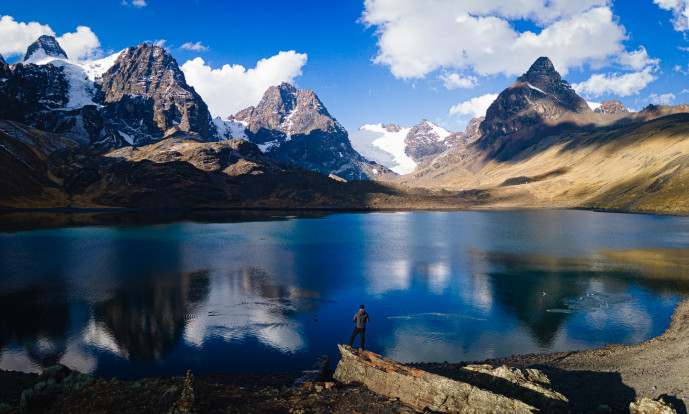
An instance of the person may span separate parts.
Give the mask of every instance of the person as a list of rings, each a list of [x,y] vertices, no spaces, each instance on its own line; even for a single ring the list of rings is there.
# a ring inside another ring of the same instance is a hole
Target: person
[[[353,320],[356,324],[349,341],[349,346],[351,347],[356,336],[360,333],[360,346],[359,350],[363,350],[365,345],[365,335],[366,323],[370,321],[369,315],[364,311],[364,305],[360,305],[359,311],[355,314]]]

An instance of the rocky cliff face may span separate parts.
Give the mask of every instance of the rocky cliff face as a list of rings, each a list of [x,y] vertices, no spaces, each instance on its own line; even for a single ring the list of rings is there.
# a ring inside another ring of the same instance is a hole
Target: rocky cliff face
[[[112,67],[107,70],[98,84],[101,90],[96,100],[104,105],[103,112],[107,124],[131,137],[134,144],[143,144],[159,141],[173,126],[186,133],[195,133],[204,139],[212,139],[215,130],[211,127],[211,119],[207,106],[193,88],[186,83],[184,75],[173,57],[161,47],[144,43],[135,48],[131,47],[122,52]]]
[[[625,113],[629,112],[627,108],[618,100],[611,100],[607,101],[603,101],[598,108],[596,108],[594,112],[599,113],[616,114],[621,113]]]
[[[444,152],[449,146],[445,139],[452,133],[424,119],[417,125],[411,128],[404,140],[405,144],[405,151],[417,164],[421,159]]]
[[[476,142],[481,149],[489,150],[496,156],[502,157],[509,156],[513,151],[509,148],[515,140],[502,138],[516,134],[546,121],[556,121],[569,112],[580,114],[592,112],[585,100],[576,94],[568,82],[564,81],[554,67],[551,61],[546,57],[538,58],[527,72],[517,79],[515,83],[500,94],[487,110],[486,116],[479,129],[482,137]]]
[[[349,141],[347,131],[331,116],[323,104],[312,90],[298,90],[290,84],[284,83],[278,86],[272,86],[266,92],[258,105],[241,111],[234,116],[236,120],[246,123],[246,134],[249,140],[257,144],[264,153],[278,160],[297,164],[307,169],[321,172],[325,174],[333,174],[348,180],[371,178],[388,171],[385,167],[371,164],[353,149]]]
[[[69,100],[69,84],[64,74],[63,68],[52,65],[17,64],[11,67],[5,63],[0,65],[0,76],[3,80],[0,84],[0,119],[6,119],[13,120],[28,124],[39,124],[43,123],[40,119],[45,117],[45,113],[55,109],[64,107]]]
[[[450,147],[460,147],[471,143],[477,140],[481,135],[480,129],[480,125],[483,121],[486,118],[482,116],[471,119],[467,126],[466,130],[464,132],[460,132],[454,133],[447,137],[446,141]]]

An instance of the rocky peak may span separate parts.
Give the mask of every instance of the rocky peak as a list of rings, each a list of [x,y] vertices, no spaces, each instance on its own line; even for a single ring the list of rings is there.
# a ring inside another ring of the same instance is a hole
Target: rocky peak
[[[137,47],[129,47],[122,52],[112,66],[103,75],[99,82],[101,91],[97,100],[105,105],[106,118],[117,120],[117,129],[135,137],[136,144],[155,142],[160,139],[170,128],[177,127],[181,132],[196,133],[204,139],[212,138],[211,119],[207,106],[193,88],[187,84],[185,78],[176,61],[166,50],[157,46],[143,43]]]
[[[594,112],[599,113],[614,114],[621,113],[625,113],[629,112],[627,108],[618,100],[614,99],[614,100],[605,101],[601,102],[600,107],[596,108]]]
[[[1,53],[0,56],[0,64],[6,64],[6,62],[3,56],[2,55]]]
[[[552,84],[560,82],[562,80],[560,74],[555,69],[549,58],[545,57],[540,57],[533,63],[526,73],[517,79],[518,82],[528,82],[533,84],[544,85]]]
[[[46,35],[41,36],[29,46],[25,55],[22,61],[26,61],[32,57],[44,57],[40,54],[43,54],[46,56],[67,59],[67,54],[60,46],[55,37]]]
[[[411,128],[405,139],[405,152],[416,162],[423,158],[440,153],[446,150],[448,147],[444,139],[452,133],[424,119],[419,124]]]
[[[385,167],[371,164],[352,148],[347,132],[327,110],[313,90],[298,89],[286,82],[276,86],[271,86],[265,93],[257,106],[247,108],[234,115],[235,120],[246,124],[245,134],[249,140],[257,144],[264,153],[278,160],[295,164],[307,169],[321,172],[327,175],[332,174],[349,180],[362,179],[389,172]]]
[[[504,142],[504,137],[508,137],[528,128],[537,126],[546,121],[556,121],[567,113],[588,113],[592,112],[585,100],[579,96],[555,69],[551,61],[545,57],[538,58],[525,74],[519,77],[513,85],[501,92],[488,109],[484,120],[480,125],[481,138],[475,142],[483,149],[493,148],[494,155],[498,152],[510,152]]]
[[[460,132],[454,133],[447,137],[446,140],[447,144],[452,147],[457,147],[468,144],[477,140],[480,136],[480,125],[486,117],[480,117],[472,118],[468,124],[464,132]]]
[[[258,134],[262,130],[270,130],[281,133],[286,137],[298,134],[308,134],[313,130],[322,130],[328,132],[346,132],[342,126],[331,116],[313,90],[301,89],[297,90],[293,85],[286,83],[276,86],[271,86],[264,94],[258,105],[254,108],[248,108],[235,115],[236,120],[249,122],[248,128],[251,133]],[[271,136],[266,139],[271,140],[275,138]]]
[[[400,126],[393,124],[387,124],[389,125],[385,125],[384,128],[387,132],[394,133],[401,131],[402,128]]]

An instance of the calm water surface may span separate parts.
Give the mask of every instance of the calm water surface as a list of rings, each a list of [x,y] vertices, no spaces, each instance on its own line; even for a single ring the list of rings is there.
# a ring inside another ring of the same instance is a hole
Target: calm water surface
[[[178,221],[173,223],[85,226],[0,232],[0,368],[34,372],[58,362],[87,373],[124,378],[182,374],[189,368],[196,374],[254,372],[297,372],[311,366],[320,354],[338,360],[336,343],[346,343],[353,327],[352,317],[362,302],[372,318],[367,330],[367,348],[402,362],[478,360],[521,353],[575,350],[615,343],[634,344],[660,334],[668,327],[675,303],[689,293],[689,218],[571,211],[529,211],[336,214],[312,217],[243,217],[211,222]]]

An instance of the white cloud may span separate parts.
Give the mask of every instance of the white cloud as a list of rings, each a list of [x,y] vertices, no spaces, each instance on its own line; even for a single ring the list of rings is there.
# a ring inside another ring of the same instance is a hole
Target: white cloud
[[[548,56],[561,74],[565,75],[569,70],[586,64],[599,67],[611,61],[640,70],[639,64],[652,62],[644,48],[628,53],[622,43],[626,38],[625,30],[616,19],[606,0],[583,0],[575,2],[564,0],[523,0],[508,2],[497,0],[437,0],[431,8],[425,0],[366,0],[361,22],[377,28],[379,53],[373,61],[389,67],[394,76],[404,79],[421,78],[438,69],[471,72],[480,75],[502,74],[509,76],[521,74],[540,56]],[[520,19],[528,21],[541,28],[539,33],[515,30],[512,22]]]
[[[307,63],[307,55],[291,51],[282,51],[277,55],[258,61],[255,68],[247,69],[240,65],[225,65],[218,69],[214,69],[207,65],[203,59],[199,57],[184,63],[181,68],[185,75],[187,82],[194,87],[208,105],[211,112],[214,116],[225,117],[249,106],[256,105],[268,87],[284,82],[291,82],[302,73],[302,67]]]
[[[89,58],[99,57],[103,52],[99,49],[100,43],[98,38],[89,27],[83,26],[78,26],[76,32],[72,33],[66,33],[56,39],[67,54],[68,58],[75,60]]]
[[[156,46],[163,48],[168,48],[166,39],[157,39],[151,42],[151,43]]]
[[[660,60],[658,59],[653,59],[649,57],[647,51],[642,45],[638,50],[631,52],[625,52],[620,54],[617,59],[617,62],[626,69],[638,71],[650,66],[655,67],[659,66]]]
[[[673,26],[676,31],[685,31],[689,30],[689,1],[685,0],[654,0],[653,2],[658,5],[662,9],[671,11],[673,16],[672,20]]]
[[[42,35],[46,35],[55,36],[55,32],[47,25],[42,25],[37,22],[32,22],[26,23],[20,22],[16,22],[13,17],[5,15],[0,18],[0,54],[6,57],[9,56],[23,55],[30,44]]]
[[[147,6],[147,4],[145,0],[133,0],[131,3],[131,5],[135,7],[140,8]],[[122,3],[122,5],[127,6],[130,4],[127,0],[123,0]]]
[[[201,52],[210,50],[209,49],[209,47],[202,45],[200,41],[199,41],[195,43],[189,42],[185,43],[179,48],[186,50],[196,51]]]
[[[463,77],[455,72],[450,74],[443,74],[439,76],[439,79],[443,81],[445,88],[449,90],[460,88],[473,89],[478,83],[478,79],[474,76]]]
[[[23,55],[26,51],[29,45],[35,41],[42,35],[56,36],[55,32],[47,25],[42,25],[37,22],[16,22],[13,17],[5,15],[0,20],[0,54],[7,56]],[[66,33],[61,36],[56,38],[61,47],[64,49],[70,59],[80,59],[100,56],[103,52],[99,49],[100,43],[97,37],[89,27],[83,26],[78,26],[76,32],[70,33]]]
[[[594,74],[587,81],[571,85],[577,93],[587,96],[593,97],[597,97],[608,94],[612,94],[623,97],[635,94],[639,94],[639,91],[643,89],[651,82],[658,78],[651,73],[653,68],[648,67],[641,71],[623,74],[614,73],[610,74]]]
[[[452,106],[449,112],[450,115],[469,115],[472,117],[476,117],[485,116],[486,112],[488,108],[498,96],[497,94],[486,94],[481,96],[472,98],[471,100],[465,101],[456,105]]]
[[[663,105],[669,105],[674,101],[676,97],[674,94],[670,93],[659,95],[655,93],[653,93],[648,97],[647,101],[651,103]]]

